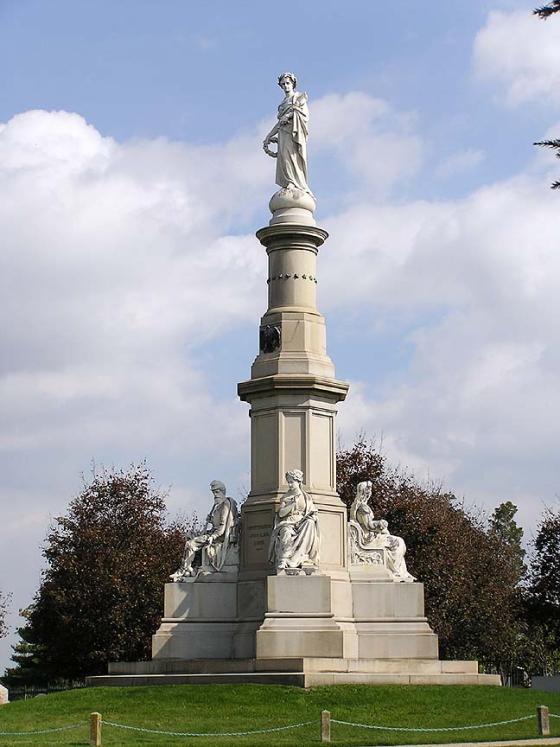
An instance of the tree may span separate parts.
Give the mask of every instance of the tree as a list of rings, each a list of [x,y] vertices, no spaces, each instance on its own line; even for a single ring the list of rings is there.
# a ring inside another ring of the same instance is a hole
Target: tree
[[[537,8],[532,12],[540,18],[545,20],[554,14],[560,12],[560,0],[554,0],[545,5]],[[556,157],[560,158],[560,139],[553,139],[534,143],[534,145],[549,148],[555,151]],[[560,189],[560,181],[554,181],[551,186],[552,189]]]
[[[548,148],[554,150],[557,158],[560,158],[560,139],[553,139],[551,140],[539,141],[534,143],[534,145]],[[551,185],[551,189],[560,189],[560,181],[554,181]]]
[[[32,608],[26,608],[19,611],[20,616],[26,620],[25,624],[17,629],[19,640],[12,648],[13,653],[11,659],[17,665],[12,668],[8,668],[2,678],[3,683],[11,689],[26,686],[39,686],[47,684],[49,680],[49,676],[44,667],[45,653],[44,648],[35,639],[35,632],[30,622]]]
[[[560,664],[560,511],[547,507],[539,524],[533,544],[527,593],[527,601],[530,624],[537,633],[542,642],[542,669],[557,671]]]
[[[27,616],[27,623],[20,633],[23,646],[13,653],[17,666],[10,674],[15,677],[32,662],[31,669],[51,679],[78,679],[88,674],[104,673],[109,661],[147,659],[150,655],[150,640],[161,619],[163,585],[179,563],[184,541],[184,528],[167,521],[164,493],[155,489],[145,463],[126,470],[97,473],[71,503],[66,514],[55,519],[47,535],[43,553],[47,563],[39,589]]]
[[[494,537],[501,543],[503,551],[509,551],[512,555],[512,563],[517,566],[518,580],[520,582],[526,571],[526,567],[524,561],[526,553],[522,546],[523,534],[523,529],[516,522],[514,517],[518,509],[511,501],[507,501],[500,504],[494,511],[489,521],[489,529],[490,535]]]
[[[0,638],[5,637],[8,631],[7,626],[6,619],[8,611],[9,596],[1,593],[0,591]]]
[[[560,0],[553,0],[546,5],[534,9],[533,13],[538,16],[542,19],[547,19],[552,15],[560,11]]]
[[[468,511],[457,497],[436,484],[422,485],[407,471],[389,466],[385,457],[370,443],[361,437],[351,448],[339,450],[337,468],[338,490],[347,507],[353,501],[357,483],[368,478],[373,482],[373,509],[379,517],[387,519],[391,533],[403,536],[407,545],[407,564],[410,572],[424,582],[426,589],[426,611],[431,624],[439,637],[441,655],[445,658],[476,658],[488,669],[494,669],[504,673],[512,666],[512,655],[521,625],[521,607],[518,588],[519,574],[518,555],[508,551],[504,538],[495,532],[488,531],[483,516],[473,510]]]

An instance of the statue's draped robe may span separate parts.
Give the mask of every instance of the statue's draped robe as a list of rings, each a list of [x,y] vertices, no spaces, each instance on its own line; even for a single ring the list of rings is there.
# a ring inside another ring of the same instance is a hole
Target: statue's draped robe
[[[271,535],[269,549],[269,560],[276,565],[282,563],[289,568],[299,568],[304,564],[317,565],[319,556],[319,535],[318,516],[311,497],[302,489],[289,514],[282,517],[277,513],[274,527]],[[279,510],[284,506],[285,497],[280,504]]]
[[[276,183],[283,188],[294,188],[311,194],[307,181],[307,144],[309,112],[307,102],[307,94],[297,92],[285,99],[278,108],[278,120],[288,115],[292,115],[287,124],[280,125],[278,131],[278,148],[276,170]]]

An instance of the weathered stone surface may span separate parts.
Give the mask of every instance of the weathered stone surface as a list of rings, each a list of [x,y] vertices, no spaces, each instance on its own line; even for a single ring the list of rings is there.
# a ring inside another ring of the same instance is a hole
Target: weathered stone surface
[[[8,689],[1,685],[0,686],[0,705],[4,704],[9,702],[9,694]]]

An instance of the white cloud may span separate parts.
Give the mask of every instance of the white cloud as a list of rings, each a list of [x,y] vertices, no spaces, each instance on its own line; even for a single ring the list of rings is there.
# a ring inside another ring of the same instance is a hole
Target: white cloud
[[[395,112],[386,101],[372,97],[362,92],[351,92],[344,95],[330,94],[313,103],[312,119],[313,135],[313,148],[317,151],[328,150],[331,160],[334,155],[339,159],[341,167],[357,181],[362,194],[366,192],[377,197],[382,197],[390,193],[397,183],[416,174],[423,160],[424,149],[421,137],[410,131],[414,116]]]
[[[353,296],[362,325],[376,331],[378,318],[395,328],[395,344],[403,345],[403,326],[409,353],[407,370],[389,371],[373,392],[368,392],[369,371],[365,371],[340,413],[340,422],[347,440],[360,430],[383,435],[387,452],[395,459],[435,478],[443,478],[450,487],[490,506],[507,497],[520,504],[524,520],[533,525],[541,507],[538,499],[551,501],[559,488],[556,452],[560,429],[555,413],[559,411],[560,333],[556,321],[560,315],[557,284],[560,273],[560,257],[556,249],[558,197],[546,187],[542,175],[530,177],[521,176],[483,188],[460,200],[353,209],[328,222],[334,247],[324,255],[322,270],[322,297],[341,304],[349,307]],[[344,256],[344,284],[333,256]]]
[[[482,79],[494,81],[503,87],[505,99],[509,105],[514,106],[536,101],[544,105],[558,105],[560,101],[560,25],[553,20],[546,22],[537,19],[529,9],[510,12],[491,11],[484,26],[475,37],[473,56],[475,73]]]
[[[211,477],[197,472],[187,477],[186,470],[215,459],[231,466],[244,455],[248,424],[245,408],[230,398],[214,394],[194,348],[205,341],[259,315],[265,295],[266,259],[255,238],[228,230],[232,214],[246,216],[261,205],[267,163],[253,154],[257,132],[241,135],[220,146],[199,149],[162,140],[119,143],[104,136],[75,113],[34,111],[18,115],[0,128],[0,304],[3,323],[0,329],[0,458],[2,507],[13,506],[10,536],[0,541],[1,567],[18,567],[19,576],[1,584],[17,592],[13,608],[29,603],[40,560],[38,544],[45,532],[48,513],[59,513],[79,486],[78,476],[92,458],[119,466],[148,455],[160,467],[174,461],[179,495],[188,487],[205,485]],[[42,517],[42,527],[30,522],[25,517]],[[206,490],[190,507],[207,499]]]

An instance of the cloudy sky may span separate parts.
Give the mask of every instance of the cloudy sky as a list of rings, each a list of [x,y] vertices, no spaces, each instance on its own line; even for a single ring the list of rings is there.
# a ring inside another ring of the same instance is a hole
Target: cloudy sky
[[[170,488],[170,511],[205,509],[210,479],[221,478],[236,498],[248,487],[249,450],[247,406],[236,399],[236,383],[246,378],[257,349],[258,317],[266,310],[266,256],[253,233],[268,221],[267,202],[274,189],[274,164],[260,150],[281,95],[275,79],[282,70],[294,70],[311,103],[310,181],[318,200],[317,221],[332,234],[319,258],[319,304],[328,321],[328,347],[340,377],[351,382],[351,395],[339,410],[340,437],[348,446],[360,431],[382,439],[388,458],[490,510],[503,499],[516,502],[529,537],[543,505],[557,500],[560,393],[559,195],[548,188],[560,170],[551,154],[533,148],[533,140],[560,135],[560,19],[536,20],[529,0],[441,0],[433,3],[320,0],[275,7],[256,1],[110,0],[85,1],[0,0],[0,309],[0,589],[14,593],[12,627],[37,587],[41,565],[40,546],[50,518],[62,512],[93,464],[121,467],[146,458],[159,485]],[[0,668],[8,661],[10,638],[0,649]]]

